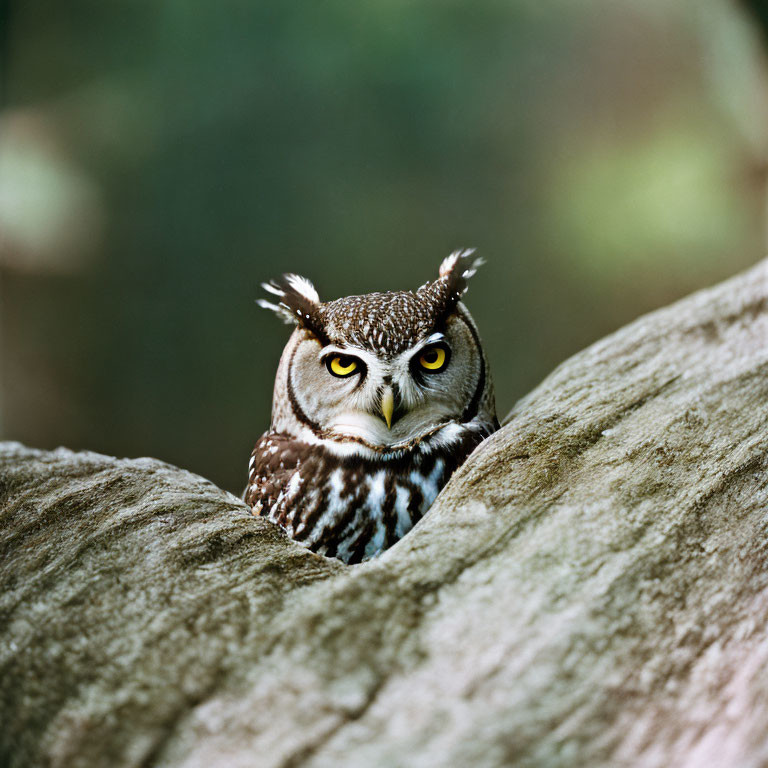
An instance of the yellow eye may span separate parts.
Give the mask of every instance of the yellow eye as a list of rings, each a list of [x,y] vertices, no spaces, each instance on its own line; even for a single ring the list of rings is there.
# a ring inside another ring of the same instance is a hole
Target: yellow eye
[[[446,348],[442,346],[433,346],[423,350],[419,358],[419,363],[424,370],[431,372],[437,372],[441,370],[446,366],[448,359]]]
[[[339,377],[346,377],[356,372],[359,368],[359,361],[353,357],[341,355],[335,355],[327,360],[327,368],[332,375]]]

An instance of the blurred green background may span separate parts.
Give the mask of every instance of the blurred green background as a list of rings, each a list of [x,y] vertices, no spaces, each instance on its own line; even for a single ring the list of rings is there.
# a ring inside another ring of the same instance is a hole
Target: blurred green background
[[[641,314],[747,267],[764,255],[767,119],[765,69],[758,29],[730,0],[432,1],[370,0],[366,3],[148,0],[0,0],[3,106],[0,122],[0,436],[42,447],[86,448],[121,456],[152,455],[198,472],[236,493],[244,487],[249,449],[268,424],[273,375],[289,330],[255,304],[261,282],[286,270],[312,279],[323,297],[420,286],[453,248],[475,245],[487,260],[466,297],[491,355],[500,415],[565,357]]]

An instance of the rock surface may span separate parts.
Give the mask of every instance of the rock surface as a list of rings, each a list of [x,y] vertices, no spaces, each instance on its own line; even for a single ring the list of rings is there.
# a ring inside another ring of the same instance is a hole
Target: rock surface
[[[376,561],[351,568],[303,550],[267,521],[250,517],[242,502],[198,477],[151,459],[125,460],[63,450],[41,452],[6,442],[0,450],[0,763],[8,767],[159,766],[198,768],[269,766],[768,766],[768,260],[742,276],[645,317],[569,360],[515,407],[504,428],[473,453],[414,531]]]

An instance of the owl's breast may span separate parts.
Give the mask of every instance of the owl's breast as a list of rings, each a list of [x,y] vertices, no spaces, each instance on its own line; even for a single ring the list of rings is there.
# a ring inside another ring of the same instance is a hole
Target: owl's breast
[[[415,446],[413,450],[383,456],[339,455],[331,445],[305,443],[288,435],[268,432],[259,439],[252,454],[245,500],[257,515],[263,515],[282,526],[292,538],[318,553],[339,558],[348,563],[360,562],[378,554],[404,536],[427,511],[451,475],[488,432],[466,429],[452,443]]]

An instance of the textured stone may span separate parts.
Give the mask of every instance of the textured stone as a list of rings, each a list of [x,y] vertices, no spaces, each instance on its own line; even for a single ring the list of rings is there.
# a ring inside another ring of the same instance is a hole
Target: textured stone
[[[748,273],[645,317],[570,359],[513,409],[505,427],[474,452],[415,530],[378,560],[351,568],[306,551],[270,523],[249,516],[243,503],[196,476],[150,459],[124,460],[62,450],[44,453],[6,442],[0,456],[0,766],[178,766],[204,768],[259,766],[758,766],[768,764],[768,342],[768,261]]]

